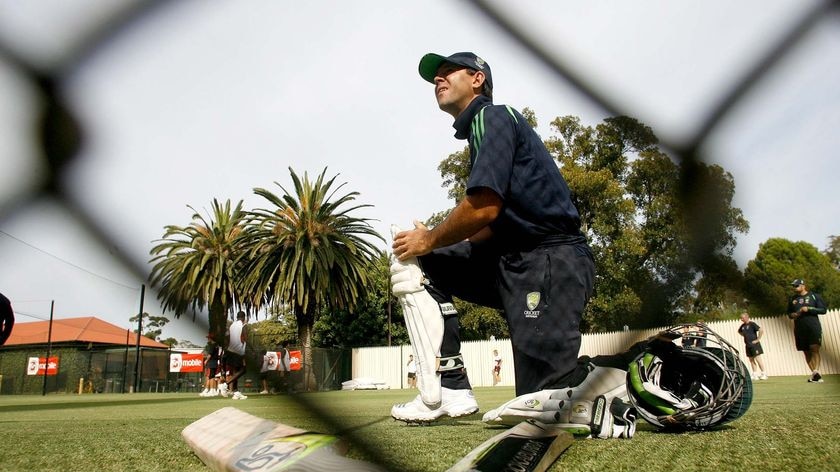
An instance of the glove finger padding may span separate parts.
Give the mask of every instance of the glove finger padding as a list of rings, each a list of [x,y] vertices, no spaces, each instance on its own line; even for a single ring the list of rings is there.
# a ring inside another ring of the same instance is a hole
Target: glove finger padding
[[[396,261],[390,267],[392,291],[395,296],[400,296],[406,294],[419,292],[425,290],[422,283],[423,279],[422,271],[416,262],[416,258],[412,258],[409,262],[404,262]]]
[[[590,425],[591,433],[592,437],[596,437],[604,439],[609,438],[618,438],[631,439],[635,432],[637,415],[635,409],[628,403],[617,397],[610,398],[603,396],[599,396],[595,401],[593,407],[592,419]]]

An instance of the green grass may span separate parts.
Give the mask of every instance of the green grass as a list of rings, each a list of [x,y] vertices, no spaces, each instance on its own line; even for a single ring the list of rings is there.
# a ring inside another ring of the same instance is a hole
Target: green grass
[[[207,470],[179,436],[187,424],[224,406],[235,406],[252,414],[302,428],[337,433],[353,441],[350,457],[375,459],[398,471],[443,471],[478,444],[500,431],[483,425],[479,415],[429,426],[407,426],[389,418],[390,405],[410,399],[416,393],[405,390],[316,393],[296,397],[251,395],[247,401],[199,398],[194,394],[0,396],[0,470],[19,471],[121,470],[168,471]],[[628,470],[639,471],[710,470],[715,471],[840,470],[840,376],[832,375],[822,384],[807,384],[803,377],[774,378],[756,383],[753,405],[744,417],[718,430],[698,433],[661,433],[642,421],[635,437],[630,440],[577,440],[551,470],[598,471]],[[476,394],[482,413],[513,397],[512,388],[476,388]],[[316,408],[325,415],[316,415]]]

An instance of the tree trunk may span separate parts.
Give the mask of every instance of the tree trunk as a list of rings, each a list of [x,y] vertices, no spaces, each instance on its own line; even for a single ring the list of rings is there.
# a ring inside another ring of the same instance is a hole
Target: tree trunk
[[[298,339],[301,344],[302,356],[303,384],[305,392],[317,391],[317,383],[313,368],[314,368],[312,354],[312,331],[314,323],[314,317],[312,314],[305,312],[301,306],[296,305],[294,310],[298,328]]]
[[[208,334],[212,334],[216,343],[220,346],[227,347],[227,343],[225,342],[226,334],[226,325],[227,317],[225,308],[219,299],[213,301],[210,307],[209,332]]]

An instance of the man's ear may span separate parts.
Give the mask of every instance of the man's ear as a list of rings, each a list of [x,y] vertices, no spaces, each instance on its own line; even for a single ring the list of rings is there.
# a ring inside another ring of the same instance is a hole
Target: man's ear
[[[483,87],[484,81],[485,83],[486,78],[485,74],[481,71],[476,71],[472,76],[472,81],[473,81],[472,85],[473,89],[477,89],[480,93]]]

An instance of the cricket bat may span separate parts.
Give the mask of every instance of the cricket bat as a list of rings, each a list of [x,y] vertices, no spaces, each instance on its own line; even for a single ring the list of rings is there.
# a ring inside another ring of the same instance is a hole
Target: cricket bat
[[[197,420],[186,427],[182,432],[183,438],[205,465],[215,472],[242,472],[246,471],[263,472],[288,471],[293,472],[316,471],[366,472],[384,472],[382,468],[373,464],[344,457],[347,450],[346,444],[335,436],[308,431],[254,416],[233,407],[225,407]]]
[[[466,472],[470,471],[485,472],[517,471],[542,472],[547,470],[565,450],[569,448],[574,441],[573,435],[566,431],[532,420],[527,420],[489,439],[474,449],[446,472]]]

